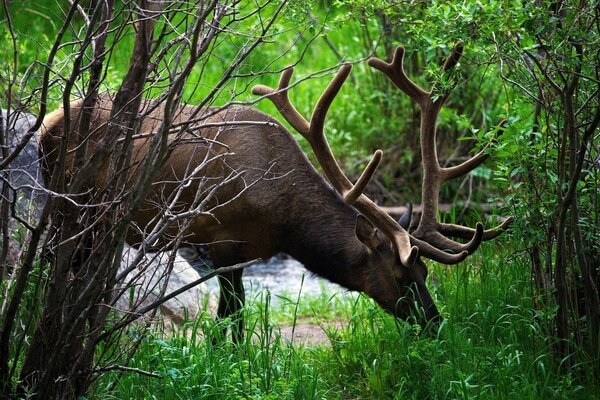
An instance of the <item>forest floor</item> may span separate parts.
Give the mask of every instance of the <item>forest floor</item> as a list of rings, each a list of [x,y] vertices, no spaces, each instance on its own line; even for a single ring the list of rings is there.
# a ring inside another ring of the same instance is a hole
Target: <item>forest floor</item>
[[[344,322],[342,321],[328,321],[321,323],[317,323],[310,321],[299,321],[295,324],[284,324],[276,328],[278,332],[283,340],[298,345],[308,346],[315,345],[331,346],[330,336],[328,335],[328,331],[336,331],[342,329]]]

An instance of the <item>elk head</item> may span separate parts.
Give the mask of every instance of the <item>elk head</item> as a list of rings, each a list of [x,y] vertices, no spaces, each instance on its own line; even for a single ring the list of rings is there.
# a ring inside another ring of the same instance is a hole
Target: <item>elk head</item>
[[[421,111],[420,137],[422,164],[424,172],[422,186],[422,216],[416,229],[409,234],[410,209],[403,221],[397,222],[363,193],[382,158],[382,151],[378,149],[355,184],[348,179],[335,159],[324,133],[324,123],[328,109],[350,73],[352,65],[344,64],[319,99],[308,122],[289,101],[288,92],[293,68],[284,70],[276,89],[260,85],[253,87],[253,93],[270,99],[284,118],[308,141],[327,179],[348,205],[352,205],[361,214],[357,223],[357,237],[368,249],[368,259],[365,263],[366,273],[363,273],[356,288],[371,296],[386,310],[404,320],[414,315],[421,324],[440,320],[440,315],[426,286],[427,268],[421,257],[425,257],[445,264],[457,264],[475,251],[483,240],[493,239],[507,228],[512,219],[508,218],[500,226],[484,231],[482,223],[477,223],[475,228],[437,222],[439,191],[441,183],[468,173],[481,164],[487,157],[484,149],[462,164],[447,168],[441,167],[436,152],[436,125],[439,111],[450,94],[424,90],[410,80],[403,69],[404,47],[398,46],[390,64],[376,58],[369,59],[369,65],[385,74],[394,85],[417,102]],[[442,68],[445,73],[457,64],[462,53],[462,47],[459,43],[454,48]],[[465,244],[451,238],[465,239]]]

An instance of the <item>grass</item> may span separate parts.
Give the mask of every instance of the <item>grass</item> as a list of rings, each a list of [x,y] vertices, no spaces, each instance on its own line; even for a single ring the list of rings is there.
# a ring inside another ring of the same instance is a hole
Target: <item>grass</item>
[[[239,399],[528,399],[592,398],[598,386],[586,378],[584,364],[564,375],[557,372],[544,331],[545,317],[535,310],[529,288],[527,268],[520,261],[498,257],[498,249],[488,245],[468,263],[451,268],[433,267],[432,290],[447,319],[435,335],[421,335],[419,327],[393,319],[364,296],[335,296],[329,301],[331,295],[305,299],[281,301],[272,309],[270,294],[266,291],[250,302],[245,311],[252,333],[238,346],[226,342],[216,346],[203,337],[211,337],[216,325],[208,316],[188,322],[179,333],[168,335],[155,331],[145,339],[130,366],[158,374],[160,378],[145,377],[134,373],[103,375],[89,398],[124,399],[186,399],[190,398]],[[319,345],[291,344],[278,333],[277,326],[309,319],[327,325],[328,320],[343,321],[342,328],[325,329],[330,342]]]

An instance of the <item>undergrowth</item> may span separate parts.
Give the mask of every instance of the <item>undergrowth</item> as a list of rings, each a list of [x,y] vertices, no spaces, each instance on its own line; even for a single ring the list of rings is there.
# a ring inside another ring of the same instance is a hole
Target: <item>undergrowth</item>
[[[288,296],[281,298],[272,306],[271,293],[265,292],[250,301],[245,310],[248,333],[240,345],[225,341],[215,345],[211,339],[218,327],[208,315],[187,323],[176,333],[167,335],[155,330],[146,338],[129,366],[153,373],[160,377],[149,377],[134,373],[108,373],[98,383],[89,398],[124,399],[386,399],[531,399],[592,398],[598,386],[591,376],[587,376],[585,365],[579,365],[570,372],[558,373],[545,332],[549,317],[535,309],[529,285],[528,268],[519,258],[500,258],[497,246],[487,245],[468,262],[454,267],[433,266],[429,285],[446,319],[436,332],[421,332],[420,327],[394,319],[364,296],[326,293],[319,297],[307,298]],[[329,339],[320,345],[310,345],[295,341],[291,343],[279,333],[278,327],[293,324],[301,320],[320,324]],[[344,322],[328,327],[327,320]]]

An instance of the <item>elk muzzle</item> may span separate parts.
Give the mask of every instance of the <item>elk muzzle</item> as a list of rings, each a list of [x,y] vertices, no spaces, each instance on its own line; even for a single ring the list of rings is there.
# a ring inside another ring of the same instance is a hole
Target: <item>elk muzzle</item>
[[[392,312],[395,316],[409,322],[413,321],[417,323],[424,329],[431,327],[438,327],[443,320],[433,300],[431,295],[424,282],[413,282],[408,286],[400,287],[400,296]]]
[[[442,320],[441,316],[426,285],[427,270],[425,265],[419,258],[412,268],[398,267],[394,274],[389,272],[379,275],[379,279],[375,279],[371,281],[369,286],[365,292],[371,297],[384,309],[396,317],[409,322],[416,322],[424,328],[435,326],[439,326]]]

